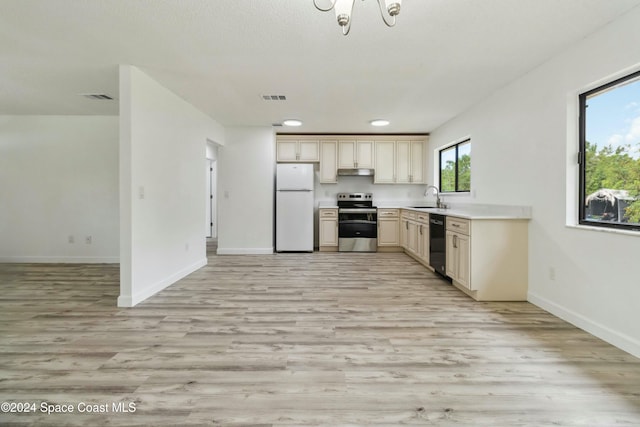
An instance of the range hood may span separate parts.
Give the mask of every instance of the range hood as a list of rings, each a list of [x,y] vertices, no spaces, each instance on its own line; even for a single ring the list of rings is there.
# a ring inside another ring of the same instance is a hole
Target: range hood
[[[338,169],[337,171],[337,175],[340,176],[374,176],[374,169],[356,168],[347,168],[343,169]]]

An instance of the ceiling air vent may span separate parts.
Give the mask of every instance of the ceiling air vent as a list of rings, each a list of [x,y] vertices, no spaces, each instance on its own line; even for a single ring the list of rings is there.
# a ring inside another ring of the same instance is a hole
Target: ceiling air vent
[[[261,95],[262,99],[266,101],[286,101],[286,96],[284,95]]]
[[[113,100],[113,97],[110,96],[106,94],[100,94],[89,93],[85,94],[79,94],[82,96],[90,99],[99,100]]]

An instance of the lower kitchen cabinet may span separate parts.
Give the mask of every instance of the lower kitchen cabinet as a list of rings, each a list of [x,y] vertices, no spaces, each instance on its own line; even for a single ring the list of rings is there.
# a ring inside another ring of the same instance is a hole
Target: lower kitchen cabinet
[[[400,233],[400,243],[402,248],[405,252],[410,253],[415,253],[415,237],[413,234],[415,231],[415,217],[416,213],[411,210],[405,210],[401,210]]]
[[[470,289],[469,283],[470,265],[470,247],[469,236],[456,232],[450,231],[446,231],[446,274],[454,281],[465,288]]]
[[[426,213],[418,213],[416,217],[417,225],[417,258],[423,265],[430,266],[429,257],[430,240],[429,227],[429,215]]]
[[[336,252],[338,249],[338,209],[334,208],[321,208],[319,211],[319,251],[331,251]]]
[[[401,246],[407,254],[418,261],[429,268],[429,214],[410,210],[403,210],[401,222]]]
[[[378,231],[377,240],[378,250],[383,251],[400,251],[400,220],[399,209],[387,208],[381,208],[377,210],[377,217]]]
[[[528,220],[504,219],[477,219],[471,220],[447,216],[446,227],[446,273],[452,280],[453,285],[473,298],[480,301],[523,301],[527,299],[528,283]]]

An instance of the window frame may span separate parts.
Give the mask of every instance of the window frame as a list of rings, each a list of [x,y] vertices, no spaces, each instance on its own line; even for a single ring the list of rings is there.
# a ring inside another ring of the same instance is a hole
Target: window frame
[[[640,224],[631,223],[633,224],[617,222],[595,221],[586,219],[586,166],[587,162],[586,155],[586,129],[587,119],[586,115],[587,103],[588,98],[596,93],[605,92],[610,89],[627,82],[640,78],[640,70],[638,70],[581,93],[578,96],[578,136],[579,140],[578,163],[578,224],[583,226],[596,227],[606,229],[612,229],[625,230],[635,232],[640,232]]]
[[[471,138],[467,137],[453,144],[443,147],[438,150],[438,172],[439,192],[442,194],[462,194],[471,192],[471,182],[470,183],[470,188],[467,190],[459,190],[459,178],[458,155],[459,146],[467,143],[471,144]],[[442,156],[443,152],[452,149],[450,148],[455,148],[455,159],[454,178],[455,182],[454,185],[455,189],[452,191],[446,191],[442,189]]]

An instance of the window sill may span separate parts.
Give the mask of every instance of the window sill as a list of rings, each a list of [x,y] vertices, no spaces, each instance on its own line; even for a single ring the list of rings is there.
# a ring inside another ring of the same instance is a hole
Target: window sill
[[[471,196],[472,194],[473,193],[468,191],[466,192],[441,192],[439,193],[440,197],[459,196]]]
[[[566,228],[571,228],[589,231],[594,231],[598,232],[618,234],[638,237],[640,236],[640,232],[638,231],[620,229],[590,226],[579,224],[566,224]]]

